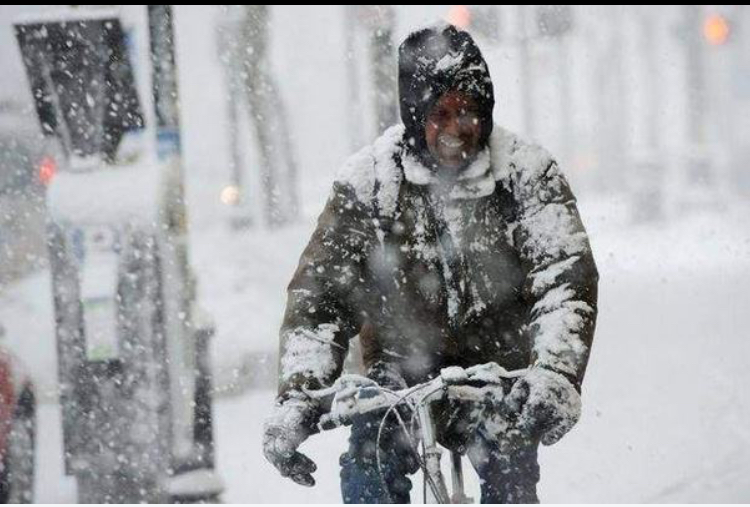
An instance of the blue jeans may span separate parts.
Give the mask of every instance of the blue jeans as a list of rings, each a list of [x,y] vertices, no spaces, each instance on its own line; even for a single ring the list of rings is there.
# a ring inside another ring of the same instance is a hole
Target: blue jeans
[[[348,503],[409,503],[412,484],[407,476],[417,471],[419,467],[418,463],[406,440],[403,432],[390,417],[382,434],[380,458],[382,467],[378,468],[375,449],[380,418],[370,416],[357,419],[352,426],[348,451],[341,456],[341,483],[343,502]],[[537,443],[528,442],[509,446],[502,450],[497,442],[477,432],[468,447],[467,454],[481,481],[481,503],[538,503],[536,485],[539,479],[539,468],[537,460]]]

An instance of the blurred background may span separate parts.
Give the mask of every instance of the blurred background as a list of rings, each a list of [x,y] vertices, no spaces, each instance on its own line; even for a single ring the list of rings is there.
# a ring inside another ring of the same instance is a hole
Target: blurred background
[[[559,445],[542,451],[541,501],[596,502],[747,501],[750,497],[750,403],[748,396],[750,339],[746,316],[750,303],[750,13],[747,6],[174,6],[175,38],[190,260],[196,274],[198,298],[217,324],[209,355],[214,377],[217,466],[226,481],[225,502],[339,502],[337,456],[344,451],[344,432],[314,438],[306,448],[319,465],[318,486],[310,491],[285,483],[260,457],[260,429],[275,389],[278,333],[285,302],[285,289],[342,161],[397,120],[396,46],[412,30],[444,19],[473,33],[489,64],[497,99],[495,122],[545,146],[557,156],[575,191],[601,273],[600,318],[584,392],[584,417],[575,431]],[[48,14],[53,6],[0,6],[0,323],[5,329],[4,345],[27,366],[40,399],[37,499],[48,502],[75,501],[75,486],[63,473],[57,385],[55,326],[45,231],[47,186],[58,171],[58,147],[43,138],[12,24],[15,20]],[[135,65],[136,77],[150,71]]]

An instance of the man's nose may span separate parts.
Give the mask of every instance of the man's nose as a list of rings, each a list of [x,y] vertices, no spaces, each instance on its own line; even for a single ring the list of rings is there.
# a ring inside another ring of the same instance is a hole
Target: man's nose
[[[447,134],[454,136],[459,136],[461,132],[461,123],[457,116],[452,116],[445,124],[443,131],[446,135]]]

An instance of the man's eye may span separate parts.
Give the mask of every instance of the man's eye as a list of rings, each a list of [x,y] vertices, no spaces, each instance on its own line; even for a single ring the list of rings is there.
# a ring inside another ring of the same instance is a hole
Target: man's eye
[[[479,115],[474,112],[469,111],[461,114],[459,121],[465,124],[477,125],[479,122]]]

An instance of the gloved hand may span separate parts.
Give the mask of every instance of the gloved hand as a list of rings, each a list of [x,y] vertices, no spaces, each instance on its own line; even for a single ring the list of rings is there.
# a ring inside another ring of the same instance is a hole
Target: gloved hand
[[[475,437],[476,432],[482,421],[486,419],[487,408],[485,404],[471,401],[450,399],[445,402],[437,404],[438,423],[437,428],[439,442],[452,451],[458,452],[463,454]]]
[[[507,429],[507,425],[500,427],[495,423],[499,418],[495,417],[500,407],[490,398],[482,402],[471,401],[450,397],[450,390],[448,400],[439,405],[439,413],[443,413],[438,426],[439,438],[442,444],[454,451],[464,453],[476,437],[477,431],[480,431],[482,426],[490,426],[487,431],[503,432]],[[448,383],[455,383],[460,384],[467,381],[482,381],[497,385],[497,389],[500,393],[497,399],[502,400],[502,389],[499,385],[504,381],[503,376],[507,371],[494,362],[477,365],[465,369],[455,368],[446,368],[441,371],[441,376]]]
[[[579,393],[574,386],[565,376],[539,366],[529,368],[528,373],[516,381],[504,401],[507,413],[516,416],[515,426],[526,438],[539,439],[544,445],[552,445],[561,439],[579,420],[581,411],[581,401]]]
[[[315,486],[315,481],[312,474],[317,468],[314,462],[303,454],[297,451],[298,447],[314,432],[313,428],[317,412],[315,402],[303,393],[297,392],[291,392],[286,395],[285,399],[277,403],[272,413],[266,420],[264,425],[263,450],[266,459],[276,467],[284,477],[288,477],[298,484],[305,486]]]

